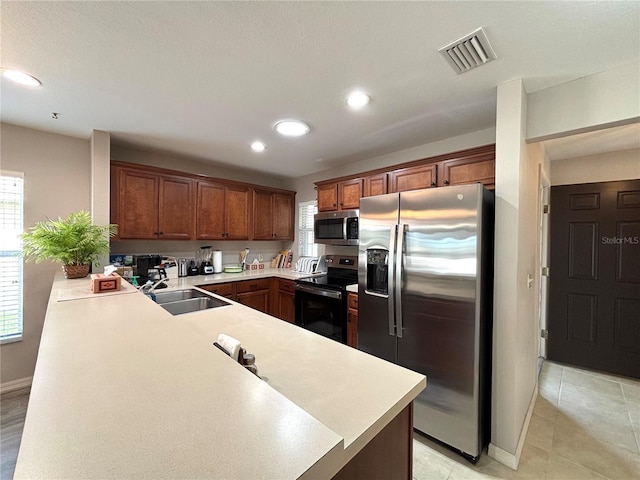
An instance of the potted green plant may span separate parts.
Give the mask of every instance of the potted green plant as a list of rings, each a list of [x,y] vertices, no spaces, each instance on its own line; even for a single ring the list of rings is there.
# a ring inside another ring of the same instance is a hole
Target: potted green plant
[[[66,219],[50,220],[38,223],[22,235],[23,241],[23,253],[26,259],[38,262],[45,260],[51,260],[63,263],[63,270],[67,278],[82,278],[88,275],[91,263],[101,254],[109,252],[109,238],[115,236],[117,231],[117,225],[111,224],[102,226],[94,225],[90,214],[85,211],[79,211],[70,214]]]

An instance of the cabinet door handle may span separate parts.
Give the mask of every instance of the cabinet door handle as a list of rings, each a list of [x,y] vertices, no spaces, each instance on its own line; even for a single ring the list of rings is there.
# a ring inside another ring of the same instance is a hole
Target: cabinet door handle
[[[431,182],[430,186],[433,187],[437,186],[436,185],[436,183],[435,182]]]
[[[447,185],[451,184],[450,183],[449,180],[444,180],[444,184]]]

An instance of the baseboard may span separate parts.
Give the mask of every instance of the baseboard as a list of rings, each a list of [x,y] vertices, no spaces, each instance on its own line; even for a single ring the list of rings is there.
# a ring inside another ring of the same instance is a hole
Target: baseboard
[[[0,394],[2,394],[21,389],[30,387],[32,383],[33,377],[27,377],[15,380],[7,382],[0,384]]]
[[[532,417],[538,392],[538,383],[536,382],[534,390],[527,413],[519,438],[515,454],[510,453],[490,443],[488,447],[488,455],[503,464],[514,470],[517,470],[527,434],[531,418]]]

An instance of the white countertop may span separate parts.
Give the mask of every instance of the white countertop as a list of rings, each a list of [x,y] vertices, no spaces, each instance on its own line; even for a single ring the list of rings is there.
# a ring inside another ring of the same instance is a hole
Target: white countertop
[[[59,275],[54,281],[42,337],[15,475],[15,479],[74,478],[173,478],[265,479],[330,478],[391,420],[416,397],[426,384],[425,377],[239,304],[173,316],[140,293],[57,301],[60,289],[76,288],[89,279],[67,280]],[[171,279],[171,288],[273,276],[293,279],[309,275],[270,270]],[[261,381],[212,345],[221,332],[241,340],[248,352],[255,354]]]

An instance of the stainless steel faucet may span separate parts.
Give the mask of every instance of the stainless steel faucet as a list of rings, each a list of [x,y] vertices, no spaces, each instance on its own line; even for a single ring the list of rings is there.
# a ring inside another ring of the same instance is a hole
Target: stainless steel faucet
[[[162,283],[164,283],[168,282],[169,278],[165,277],[150,285],[148,283],[140,287],[140,291],[147,295],[155,291],[155,289],[159,287]]]

